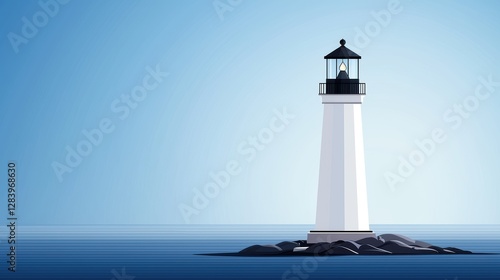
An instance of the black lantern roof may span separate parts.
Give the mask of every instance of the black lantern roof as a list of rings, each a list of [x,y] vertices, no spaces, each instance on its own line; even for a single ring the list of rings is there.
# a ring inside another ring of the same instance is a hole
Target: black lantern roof
[[[341,46],[324,57],[326,59],[361,59],[361,56],[360,56],[344,46],[346,42],[343,38],[340,41]]]

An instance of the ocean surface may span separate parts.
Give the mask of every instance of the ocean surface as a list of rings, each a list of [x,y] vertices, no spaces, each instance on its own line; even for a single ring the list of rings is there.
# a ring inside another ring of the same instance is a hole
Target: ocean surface
[[[202,254],[236,252],[248,246],[256,244],[275,244],[280,242],[304,239],[311,225],[145,225],[128,226],[18,226],[16,247],[16,272],[8,271],[8,247],[3,229],[0,241],[0,279],[103,279],[130,280],[153,279],[288,279],[292,280],[319,279],[444,279],[452,280],[471,279],[500,279],[500,225],[371,225],[376,234],[396,233],[444,247],[456,247],[478,253],[473,255],[363,256],[329,256],[325,257],[303,256],[238,257],[232,256],[211,256]]]

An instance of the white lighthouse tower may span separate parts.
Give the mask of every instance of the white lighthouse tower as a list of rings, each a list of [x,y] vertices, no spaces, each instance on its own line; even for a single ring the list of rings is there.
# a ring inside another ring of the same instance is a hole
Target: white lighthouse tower
[[[326,83],[320,83],[319,92],[324,108],[320,164],[316,219],[316,228],[310,231],[307,238],[307,243],[330,242],[341,240],[357,240],[367,237],[374,237],[375,235],[369,228],[363,137],[361,107],[365,94],[365,84],[359,82],[359,62],[360,56],[345,47],[346,42],[343,38],[340,42],[341,46],[326,56]]]

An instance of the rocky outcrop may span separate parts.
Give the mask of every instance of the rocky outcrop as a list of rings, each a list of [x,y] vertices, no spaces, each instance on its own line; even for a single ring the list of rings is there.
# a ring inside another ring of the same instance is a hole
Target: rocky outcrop
[[[332,242],[322,242],[314,244],[307,244],[305,240],[290,241],[286,241],[273,245],[254,245],[240,251],[237,255],[251,255],[255,256],[262,255],[358,255],[403,255],[442,254],[470,254],[472,252],[452,247],[446,247],[444,248],[421,241],[412,239],[402,235],[392,234],[384,234],[377,237],[369,237],[354,241],[349,240]]]

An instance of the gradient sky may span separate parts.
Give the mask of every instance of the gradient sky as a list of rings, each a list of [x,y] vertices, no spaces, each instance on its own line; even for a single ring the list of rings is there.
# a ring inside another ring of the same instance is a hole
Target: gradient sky
[[[228,163],[237,164],[239,173],[231,176],[229,184],[207,200],[208,204],[190,217],[190,223],[314,223],[320,148],[322,107],[317,85],[325,79],[324,55],[338,47],[341,37],[347,41],[346,46],[361,55],[360,79],[368,85],[363,110],[368,196],[371,223],[500,223],[499,189],[498,178],[500,147],[499,119],[500,85],[481,88],[480,93],[490,95],[480,100],[473,96],[482,79],[500,81],[499,1],[263,1],[219,1],[219,15],[213,0],[185,1],[74,1],[49,7],[54,12],[44,20],[39,1],[0,1],[0,33],[1,83],[4,87],[0,96],[0,161],[4,170],[11,159],[18,165],[18,217],[23,224],[181,224],[186,222],[179,208],[180,204],[190,206],[196,194],[212,181],[210,173],[225,170]],[[59,180],[53,168],[54,161],[64,164],[68,146],[72,149],[86,139],[81,130],[97,129],[103,120],[109,120],[113,127],[81,162]],[[400,162],[418,148],[415,141],[431,137],[433,129],[441,129],[446,137],[405,180],[391,187],[386,178],[388,171],[397,175]],[[116,112],[116,106],[124,106],[121,95],[130,95],[148,74],[147,67],[169,73],[127,114]],[[42,20],[42,26],[15,50],[8,36],[23,35],[24,18],[30,22]],[[283,108],[295,117],[270,137],[270,123]],[[268,142],[250,158],[248,139],[260,135]],[[6,188],[0,192],[0,209],[6,209]],[[454,106],[465,102],[469,109],[459,114]],[[6,182],[6,171],[0,171],[2,181]]]

